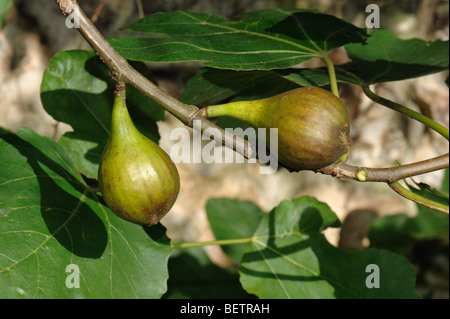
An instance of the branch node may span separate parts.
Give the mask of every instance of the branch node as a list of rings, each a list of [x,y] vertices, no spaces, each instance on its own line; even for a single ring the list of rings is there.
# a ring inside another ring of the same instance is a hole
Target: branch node
[[[366,181],[366,171],[364,170],[359,170],[357,174],[357,179],[362,182]]]
[[[191,113],[187,115],[186,120],[188,126],[193,127],[193,122],[195,119],[204,118],[204,112],[200,109],[195,109],[197,110],[193,110]]]
[[[59,7],[63,14],[64,15],[66,16],[72,13],[67,11],[67,7],[71,5],[75,5],[77,4],[76,1],[68,0],[56,0],[56,1],[59,6]]]

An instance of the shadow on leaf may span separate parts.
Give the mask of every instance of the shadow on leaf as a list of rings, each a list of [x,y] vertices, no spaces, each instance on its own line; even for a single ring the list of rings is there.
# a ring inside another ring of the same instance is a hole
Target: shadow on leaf
[[[51,235],[68,251],[80,257],[95,258],[101,257],[107,245],[107,235],[105,227],[102,221],[96,214],[85,202],[85,198],[93,196],[93,193],[70,172],[27,141],[14,134],[7,134],[1,137],[8,143],[17,149],[27,160],[35,175],[39,184],[40,194],[40,204],[42,217]],[[49,148],[44,151],[48,153],[53,151]],[[54,156],[60,156],[56,152]]]
[[[246,293],[242,288],[239,282],[239,277],[237,273],[228,269],[219,267],[212,263],[204,252],[202,248],[190,248],[169,259],[169,271],[168,290],[164,298],[187,298],[191,299],[232,298],[254,298],[254,296]]]

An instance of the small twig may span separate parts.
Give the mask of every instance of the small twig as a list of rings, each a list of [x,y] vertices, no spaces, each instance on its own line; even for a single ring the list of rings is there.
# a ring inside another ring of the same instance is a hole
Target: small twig
[[[138,10],[139,18],[142,19],[145,17],[144,11],[143,7],[142,2],[141,0],[136,0]]]
[[[102,0],[98,5],[94,12],[93,16],[92,14],[90,21],[91,19],[92,23],[95,23],[98,19],[98,18],[100,15],[106,2],[106,0]]]

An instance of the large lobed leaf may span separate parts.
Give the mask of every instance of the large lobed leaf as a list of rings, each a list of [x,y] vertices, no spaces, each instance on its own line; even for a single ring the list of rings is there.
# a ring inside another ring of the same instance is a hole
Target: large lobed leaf
[[[440,41],[428,42],[418,39],[403,40],[396,37],[386,30],[377,30],[372,33],[366,44],[349,44],[345,46],[351,61],[336,66],[337,81],[344,83],[365,84],[403,80],[447,70],[449,65],[449,50],[448,41]],[[281,70],[250,71],[244,72],[206,68],[202,68],[187,84],[181,100],[187,103],[203,106],[220,103],[230,98],[251,99],[268,97],[291,89],[300,86],[313,86],[324,87],[329,85],[329,77],[326,68],[289,68]]]
[[[51,139],[39,136],[30,129],[21,129],[17,135],[6,132],[0,133],[0,298],[158,298],[165,292],[168,275],[167,263],[171,251],[169,239],[165,236],[165,229],[160,225],[147,229],[120,219],[103,204],[100,195],[86,185],[79,174],[68,153]],[[74,263],[80,271],[79,289],[66,285],[66,280],[72,281],[71,277],[72,271],[66,272],[66,267]]]
[[[374,83],[401,80],[425,75],[446,70],[449,66],[449,42],[438,40],[430,42],[419,39],[400,39],[396,37],[387,30],[377,30],[372,33],[367,45],[351,44],[346,45],[345,48],[351,61],[338,70],[344,77],[346,73],[358,83],[362,81],[366,83]]]
[[[344,83],[367,84],[404,80],[447,70],[449,66],[449,42],[440,40],[432,41],[426,41],[419,39],[400,39],[388,31],[380,29],[372,32],[366,44],[348,44],[344,46],[350,61],[335,67],[337,80]],[[302,86],[324,86],[329,84],[328,72],[324,67],[315,69],[291,69],[278,71],[279,75]]]
[[[166,35],[157,37],[135,37],[114,39],[109,42],[124,57],[131,60],[161,62],[203,61],[206,66],[239,70],[265,70],[277,68],[285,68],[302,63],[318,56],[323,53],[349,43],[364,43],[368,36],[365,31],[341,19],[316,11],[297,9],[268,9],[251,12],[241,16],[239,20],[231,20],[210,14],[182,12],[158,13],[145,18],[125,29],[130,31]]]
[[[449,42],[438,40],[430,42],[419,39],[400,39],[388,31],[380,29],[372,32],[366,44],[346,44],[345,48],[350,61],[336,66],[336,72],[337,80],[344,83],[367,84],[404,80],[447,70],[449,66]],[[279,70],[278,74],[289,80],[302,86],[324,86],[329,84],[328,72],[324,67],[315,69],[297,69]]]
[[[242,256],[240,268],[240,280],[245,290],[261,298],[416,298],[420,295],[415,290],[415,273],[410,263],[404,258],[386,250],[373,248],[356,252],[345,251],[330,245],[321,232],[328,227],[338,227],[340,223],[336,216],[327,205],[312,197],[305,196],[296,199],[283,201],[268,214],[264,215],[255,232],[251,236],[246,228],[238,226],[248,219],[242,212],[243,202],[232,200],[225,204],[226,199],[220,199],[221,206],[226,206],[230,212],[237,210],[242,214],[232,214],[228,222],[233,224],[235,228],[245,232],[252,240]],[[369,288],[366,284],[366,280],[372,274],[365,269],[370,265],[376,265],[379,269],[380,288]],[[224,230],[219,229],[215,223],[223,223],[227,215],[222,213],[221,218],[210,218],[216,236],[224,236]],[[210,203],[208,214],[213,214],[212,210],[222,210],[216,201],[215,209]],[[231,229],[232,234],[237,232]],[[214,215],[221,214],[217,211]]]

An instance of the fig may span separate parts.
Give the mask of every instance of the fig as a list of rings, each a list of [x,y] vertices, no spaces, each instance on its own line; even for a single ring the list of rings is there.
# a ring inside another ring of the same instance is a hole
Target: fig
[[[133,223],[144,225],[155,225],[169,211],[175,202],[180,188],[180,181],[178,171],[168,154],[158,145],[140,133],[134,125],[127,110],[125,85],[115,93],[111,124],[111,133],[101,157],[98,173],[99,188],[108,207],[118,216]]]
[[[348,113],[341,100],[329,91],[316,87],[302,87],[285,92],[272,97],[256,100],[231,102],[225,104],[206,106],[204,113],[208,117],[228,116],[242,120],[256,128],[278,128],[278,161],[291,171],[308,170],[316,170],[327,166],[341,159],[346,159],[350,146],[350,130]]]

